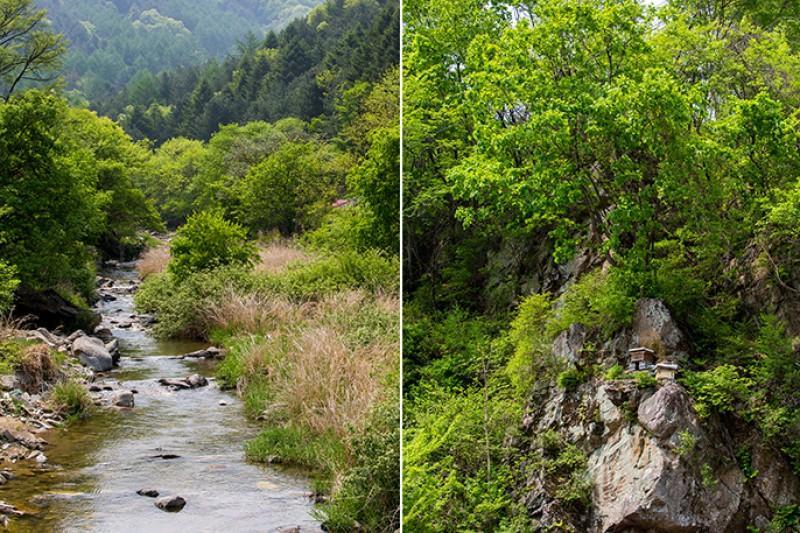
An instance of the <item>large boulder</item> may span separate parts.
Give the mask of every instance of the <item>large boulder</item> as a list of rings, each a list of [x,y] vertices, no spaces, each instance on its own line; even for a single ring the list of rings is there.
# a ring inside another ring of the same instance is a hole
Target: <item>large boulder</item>
[[[73,354],[79,359],[82,364],[96,371],[110,371],[113,367],[113,359],[102,340],[97,338],[86,336],[76,338],[72,345]]]
[[[697,429],[697,422],[691,407],[691,401],[685,390],[675,383],[667,383],[654,394],[640,402],[638,409],[638,422],[653,435],[660,439],[670,439],[676,432],[693,430]]]
[[[686,337],[676,324],[669,310],[663,301],[650,298],[637,300],[633,323],[632,345],[637,346],[645,346],[655,350],[659,356],[684,357],[688,348],[688,342]]]
[[[62,326],[65,330],[84,329],[91,331],[99,324],[101,320],[99,315],[86,308],[79,307],[62,296],[55,290],[47,290],[39,292],[24,291],[18,293],[15,301],[14,314],[21,317],[32,317],[32,321],[35,325],[44,327],[51,331]]]

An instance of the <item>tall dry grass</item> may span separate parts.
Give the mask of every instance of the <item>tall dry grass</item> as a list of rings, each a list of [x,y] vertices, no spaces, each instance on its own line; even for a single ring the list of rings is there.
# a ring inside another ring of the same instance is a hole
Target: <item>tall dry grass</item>
[[[29,316],[25,317],[13,317],[10,311],[8,314],[0,314],[0,340],[16,337],[20,335],[21,330],[25,329],[26,325],[32,317]]]
[[[255,268],[257,272],[269,274],[276,274],[282,272],[291,264],[297,262],[304,262],[310,260],[311,256],[306,252],[296,247],[290,241],[280,240],[271,243],[265,247],[259,250],[259,261]]]
[[[260,334],[240,346],[238,353],[228,355],[236,358],[241,374],[236,385],[242,392],[255,382],[264,385],[269,392],[269,404],[264,406],[274,420],[276,410],[281,411],[278,417],[306,427],[319,434],[332,433],[343,438],[365,424],[370,411],[386,392],[386,375],[399,366],[399,302],[396,296],[377,296],[361,290],[337,292],[315,303],[297,303],[281,298],[230,293],[211,314],[211,322],[218,327]]]
[[[138,272],[141,279],[145,279],[151,275],[160,273],[165,270],[170,259],[170,252],[168,246],[157,246],[159,247],[149,248],[143,253],[136,266]]]
[[[211,327],[233,332],[267,332],[280,329],[285,325],[304,321],[311,309],[311,305],[292,303],[288,298],[278,295],[270,295],[258,293],[242,293],[229,287],[225,292],[217,305],[207,310],[206,321]]]

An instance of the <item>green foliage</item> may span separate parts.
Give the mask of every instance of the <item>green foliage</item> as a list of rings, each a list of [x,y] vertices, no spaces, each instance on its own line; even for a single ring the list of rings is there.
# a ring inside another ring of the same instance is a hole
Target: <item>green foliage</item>
[[[695,408],[700,417],[707,417],[713,412],[722,413],[734,411],[743,406],[747,406],[747,401],[751,397],[753,382],[750,378],[742,375],[739,369],[732,365],[720,365],[712,370],[699,372],[687,372],[683,380],[695,400]]]
[[[205,211],[190,216],[186,224],[179,229],[170,245],[170,249],[172,258],[167,269],[180,281],[195,272],[215,269],[228,266],[239,267],[249,267],[253,265],[257,256],[255,246],[247,240],[246,231],[241,227],[224,219],[221,213],[214,211]]]
[[[769,533],[784,533],[788,531],[797,530],[800,526],[800,505],[792,504],[778,507],[775,511],[773,517],[768,526],[766,531]]]
[[[278,229],[284,236],[317,227],[323,215],[343,187],[344,174],[349,165],[348,158],[325,143],[286,143],[259,164],[253,167],[240,184],[241,210],[240,219],[253,231],[264,231]]]
[[[134,137],[151,139],[162,142],[175,136],[207,140],[223,124],[243,124],[256,118],[272,122],[287,117],[295,117],[313,124],[314,129],[331,138],[344,121],[338,117],[337,104],[341,95],[355,84],[378,82],[387,70],[399,62],[399,3],[390,1],[360,2],[326,1],[305,17],[301,16],[307,7],[300,9],[297,18],[278,33],[269,32],[262,40],[253,36],[243,40],[239,49],[223,62],[211,61],[201,66],[162,71],[164,65],[194,65],[210,55],[204,48],[191,46],[196,34],[216,31],[235,32],[234,41],[240,38],[277,4],[253,0],[237,0],[231,8],[215,3],[206,9],[185,5],[173,8],[173,17],[180,20],[190,17],[198,25],[181,39],[175,39],[175,29],[158,22],[155,28],[148,29],[149,40],[138,30],[130,37],[130,27],[118,28],[122,36],[91,55],[102,62],[75,63],[80,73],[87,71],[103,72],[99,75],[88,72],[81,82],[81,91],[93,96],[107,96],[95,104],[103,113],[119,119]],[[127,46],[129,37],[143,54],[136,67],[127,66],[128,56],[115,47]],[[229,26],[231,13],[244,2],[251,13],[246,23]],[[97,25],[122,24],[114,7]],[[216,47],[213,56],[225,55],[231,46]],[[302,6],[309,6],[317,0],[301,0]],[[94,20],[98,15],[93,14],[77,20]],[[158,69],[149,63],[158,58]],[[370,121],[366,127],[377,126],[377,121]],[[198,21],[198,13],[208,14]],[[69,28],[81,28],[77,22]],[[124,90],[116,91],[128,81]],[[148,12],[136,11],[134,16]],[[232,43],[230,34],[225,42]]]
[[[53,0],[39,0],[36,5],[46,8],[56,30],[64,32],[70,43],[70,52],[65,63],[73,87],[89,100],[96,100],[127,85],[127,97],[131,103],[143,103],[152,92],[162,89],[156,75],[163,70],[199,64],[213,58],[220,58],[236,50],[237,43],[247,47],[248,33],[261,35],[268,29],[278,29],[295,18],[305,16],[318,2],[311,0],[261,2],[254,0],[238,0],[222,3],[207,1],[164,0],[157,2],[145,0],[118,0],[102,3],[86,0],[76,0],[66,3]]]
[[[549,429],[540,435],[537,442],[538,447],[530,468],[535,471],[539,470],[544,479],[546,487],[552,488],[554,497],[566,505],[579,509],[586,507],[591,503],[592,484],[586,473],[587,459],[586,454],[573,444],[565,442],[561,435],[553,429]]]
[[[653,374],[649,371],[640,371],[632,374],[633,379],[635,380],[638,388],[641,389],[655,388],[658,384],[658,382]]]
[[[317,434],[305,428],[290,425],[285,427],[269,427],[261,431],[259,435],[245,444],[245,452],[248,459],[253,461],[267,463],[278,463],[304,467],[317,471],[320,476],[330,475],[337,464],[345,460],[343,447],[339,438],[331,434]]]
[[[620,364],[615,364],[607,370],[604,375],[604,379],[609,381],[621,379],[625,376],[625,370]]]
[[[558,374],[556,381],[557,385],[569,392],[575,391],[582,382],[582,375],[576,368],[570,368]]]
[[[504,463],[505,453],[502,444],[507,432],[519,415],[520,407],[496,394],[488,403],[481,390],[448,392],[438,389],[426,389],[424,394],[418,393],[414,404],[405,403],[406,428],[404,432],[404,512],[403,523],[405,528],[416,531],[450,530],[455,523],[462,529],[485,531],[495,529],[514,508],[510,490],[516,485],[510,468]]]
[[[675,450],[678,456],[685,460],[689,459],[695,450],[698,440],[696,436],[688,429],[678,433],[678,443]]]
[[[263,283],[271,289],[294,298],[303,299],[315,298],[349,288],[360,288],[374,292],[396,293],[399,289],[399,264],[395,258],[389,258],[377,251],[371,250],[367,252],[343,251],[323,257],[315,261],[303,264],[291,265],[286,272],[265,278]]]
[[[0,315],[4,314],[10,309],[14,299],[14,293],[19,284],[19,281],[16,277],[16,268],[4,262],[0,261]]]
[[[334,253],[341,250],[362,251],[371,248],[370,235],[370,217],[360,205],[354,205],[332,209],[323,216],[318,227],[304,234],[303,239],[310,249]]]
[[[221,300],[223,294],[228,290],[242,290],[254,286],[254,280],[247,272],[237,267],[230,267],[206,271],[195,272],[184,278],[179,279],[170,272],[152,275],[147,278],[135,295],[136,306],[141,312],[154,314],[159,319],[153,331],[160,337],[175,337],[206,338],[208,334],[207,311]]]
[[[759,471],[753,467],[752,460],[752,453],[750,448],[746,446],[740,446],[736,451],[736,457],[740,470],[747,480],[753,480],[759,475]]]
[[[87,245],[96,241],[103,230],[103,207],[107,204],[108,196],[99,190],[95,162],[88,150],[71,147],[64,134],[68,119],[68,111],[64,101],[52,95],[36,91],[29,91],[0,106],[0,184],[0,199],[4,244],[0,250],[0,259],[15,265],[22,288],[38,290],[64,285],[88,293],[93,284],[93,273],[88,266],[91,256]]]
[[[615,275],[596,271],[584,276],[566,290],[556,303],[548,294],[534,294],[525,298],[519,306],[516,317],[511,324],[509,339],[515,348],[514,355],[508,365],[507,373],[515,387],[522,394],[526,393],[537,379],[546,380],[561,372],[557,379],[559,386],[570,389],[576,386],[586,376],[578,376],[576,370],[563,370],[563,362],[557,360],[552,354],[552,342],[557,335],[577,323],[609,335],[631,321],[634,300],[627,294]]]
[[[37,9],[32,0],[1,0],[0,5],[0,13],[2,13],[2,40],[0,40],[0,97],[7,101],[17,88],[21,88],[21,82],[40,81],[49,81],[54,71],[58,69],[65,49],[65,41],[62,36],[53,33],[47,22],[45,10]]]
[[[715,475],[712,467],[708,463],[704,463],[700,468],[700,473],[703,486],[707,489],[712,490],[716,487],[719,482]]]
[[[55,385],[52,390],[50,400],[56,410],[60,411],[72,418],[83,418],[89,415],[94,407],[92,399],[86,388],[82,384],[71,381],[65,381]]]

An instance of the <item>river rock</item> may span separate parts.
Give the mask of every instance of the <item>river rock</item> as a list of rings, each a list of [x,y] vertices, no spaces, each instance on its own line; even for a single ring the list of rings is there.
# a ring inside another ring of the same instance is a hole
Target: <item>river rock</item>
[[[119,340],[114,338],[106,343],[105,346],[106,350],[111,354],[114,365],[118,363],[120,357]]]
[[[162,378],[158,380],[161,385],[178,389],[190,389],[191,387],[185,380],[169,378]]]
[[[114,339],[113,334],[110,329],[104,326],[98,326],[94,331],[94,335],[99,338],[106,342],[110,342]]]
[[[222,357],[223,353],[221,349],[212,346],[207,348],[188,353],[181,357],[188,358],[200,358],[217,359]]]
[[[97,371],[107,371],[113,369],[113,358],[106,348],[102,340],[93,337],[84,336],[76,338],[72,346],[73,354],[78,357],[81,363]]]
[[[115,406],[127,408],[134,408],[134,394],[130,391],[124,390],[118,392],[114,395],[113,402]]]
[[[208,380],[204,377],[198,374],[193,374],[187,377],[185,381],[189,384],[191,388],[197,388],[202,387],[208,385]]]
[[[0,514],[5,515],[16,516],[20,517],[25,515],[25,513],[14,506],[6,503],[7,502],[0,501]]]
[[[164,511],[169,512],[177,512],[181,511],[184,507],[186,503],[185,499],[179,496],[166,496],[157,499],[154,503],[156,507]]]
[[[159,496],[159,491],[154,489],[141,489],[137,491],[138,495],[147,497],[156,498]]]
[[[5,391],[14,390],[18,386],[16,378],[14,375],[0,375],[0,391]]]

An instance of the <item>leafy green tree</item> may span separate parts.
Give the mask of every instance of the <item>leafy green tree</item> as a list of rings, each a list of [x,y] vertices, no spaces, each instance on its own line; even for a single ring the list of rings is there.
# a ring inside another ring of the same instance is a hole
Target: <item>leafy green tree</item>
[[[98,242],[105,252],[113,256],[125,256],[125,246],[134,243],[141,229],[161,230],[163,226],[160,217],[151,203],[136,185],[144,171],[149,154],[145,146],[133,142],[120,126],[107,118],[99,117],[93,112],[83,109],[70,108],[67,113],[67,120],[62,136],[63,142],[75,151],[84,150],[89,152],[93,160],[90,168],[96,175],[96,188],[107,198],[104,209],[105,223]]]
[[[351,159],[327,144],[316,142],[286,143],[261,163],[252,168],[240,184],[239,193],[242,200],[239,216],[245,225],[253,231],[265,231],[275,229],[286,235],[313,228],[318,225],[322,215],[329,209],[332,202],[343,192],[345,175],[351,164]]]
[[[0,93],[6,102],[22,83],[51,81],[60,65],[61,58],[65,50],[65,43],[63,37],[52,32],[46,21],[46,11],[34,7],[33,0],[1,0],[0,5]]]
[[[184,222],[192,212],[198,192],[196,180],[205,167],[207,154],[206,148],[202,142],[183,138],[174,138],[161,145],[148,161],[140,182],[143,191],[157,207],[167,225],[174,227]]]
[[[88,266],[90,255],[86,243],[95,242],[104,230],[104,209],[108,206],[109,195],[98,191],[97,173],[93,169],[95,162],[91,149],[74,147],[60,137],[68,126],[69,112],[64,101],[52,95],[36,91],[28,91],[0,106],[0,186],[0,204],[3,208],[4,245],[0,249],[0,259],[16,266],[21,284],[25,289],[38,290],[59,286],[68,286],[87,292],[94,286],[92,270]]]
[[[193,272],[211,270],[228,265],[252,266],[256,257],[256,249],[247,239],[245,228],[225,220],[219,211],[204,211],[190,216],[185,225],[181,226],[171,243],[171,252],[172,258],[169,264],[169,271],[179,279],[184,279]]]

